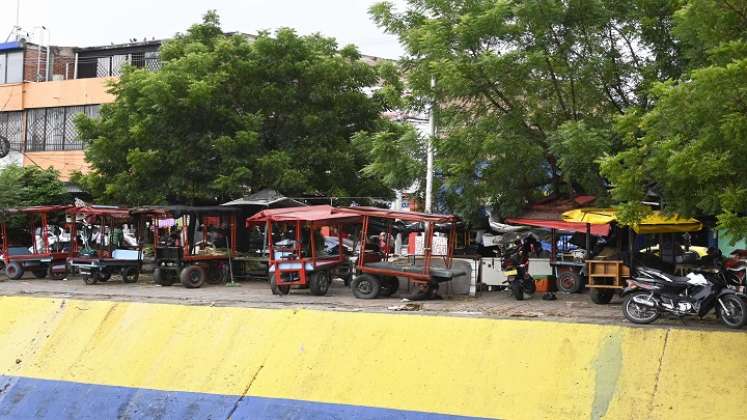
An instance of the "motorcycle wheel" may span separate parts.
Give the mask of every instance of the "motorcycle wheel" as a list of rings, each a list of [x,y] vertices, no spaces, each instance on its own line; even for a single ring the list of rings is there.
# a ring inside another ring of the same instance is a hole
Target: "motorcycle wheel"
[[[728,294],[720,297],[716,307],[718,312],[719,318],[723,324],[730,328],[739,329],[747,323],[747,303],[737,295]],[[724,305],[729,312],[729,315],[725,312]]]
[[[511,281],[511,292],[513,296],[516,300],[521,301],[524,299],[524,288],[522,284],[522,280],[515,279]]]
[[[649,307],[635,302],[634,298],[637,296],[646,296],[650,293],[643,291],[637,291],[626,296],[623,303],[623,313],[626,319],[635,324],[649,324],[655,321],[660,315],[659,311],[655,308]]]

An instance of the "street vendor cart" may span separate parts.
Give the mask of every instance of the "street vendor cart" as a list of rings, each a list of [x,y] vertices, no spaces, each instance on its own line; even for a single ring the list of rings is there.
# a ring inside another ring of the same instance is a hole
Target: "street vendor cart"
[[[198,288],[207,283],[217,284],[225,282],[230,276],[232,259],[236,254],[237,209],[228,207],[155,206],[132,209],[130,213],[144,226],[143,235],[152,237],[153,255],[155,267],[153,274],[155,282],[163,286],[170,286],[178,280],[187,288]]]
[[[354,296],[361,299],[372,299],[380,296],[385,297],[395,293],[399,287],[399,277],[405,278],[414,283],[423,290],[426,296],[431,296],[438,288],[439,283],[451,281],[455,277],[466,273],[452,268],[453,251],[456,240],[456,224],[459,220],[457,216],[411,212],[405,212],[369,207],[347,207],[336,211],[352,212],[362,217],[361,239],[359,245],[359,253],[355,268],[356,274],[351,282],[351,286]],[[374,224],[385,227],[379,234],[383,236],[382,244],[390,244],[394,225],[398,221],[411,222],[413,229],[423,232],[422,254],[417,252],[409,253],[406,258],[401,258],[396,261],[392,259],[395,252],[389,246],[379,247],[380,258],[366,258],[368,235],[372,232]],[[445,235],[446,245],[444,249],[434,250],[433,244],[436,230]],[[443,268],[434,263],[434,257],[443,259]]]
[[[662,235],[669,235],[700,231],[703,226],[698,220],[676,216],[668,216],[658,211],[654,211],[638,223],[630,227],[617,226],[617,250],[606,255],[600,254],[586,260],[587,285],[591,290],[591,298],[594,303],[601,304],[608,304],[616,292],[621,292],[630,276],[636,262],[635,235],[649,234],[659,235],[660,243]],[[614,209],[583,208],[569,211],[563,214],[564,221],[572,223],[583,223],[589,226],[608,225],[617,222],[617,215]],[[661,247],[659,257],[663,258],[665,253],[673,257],[677,252],[673,248],[677,241],[669,241],[670,248]],[[627,251],[623,250],[621,244],[624,233],[627,233]]]
[[[20,279],[26,271],[31,271],[36,278],[43,278],[47,276],[56,280],[61,280],[67,275],[66,259],[70,256],[74,239],[74,226],[67,221],[65,211],[71,207],[67,205],[52,205],[50,206],[38,206],[16,209],[3,209],[0,215],[0,241],[2,241],[2,259],[7,277],[14,280]]]
[[[80,239],[80,243],[74,240],[72,254],[67,260],[68,267],[72,273],[78,273],[82,275],[85,283],[90,285],[103,281],[108,281],[112,274],[119,273],[125,283],[132,283],[137,282],[142,266],[142,254],[141,245],[137,239],[137,229],[127,208],[121,208],[101,206],[70,207],[66,212],[73,220],[74,231]]]
[[[343,245],[343,240],[345,228],[360,223],[361,217],[353,212],[335,209],[327,204],[316,206],[270,209],[259,212],[246,220],[247,226],[263,225],[269,252],[269,281],[273,294],[285,295],[289,293],[291,287],[308,288],[313,295],[326,295],[334,275],[349,272],[349,258]],[[337,240],[329,241],[329,237]]]

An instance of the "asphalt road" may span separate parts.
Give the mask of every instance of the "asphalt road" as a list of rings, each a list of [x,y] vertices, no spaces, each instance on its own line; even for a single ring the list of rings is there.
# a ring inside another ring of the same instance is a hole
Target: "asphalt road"
[[[261,308],[302,308],[324,310],[413,313],[435,315],[516,319],[527,319],[607,324],[632,325],[623,318],[621,307],[621,298],[615,297],[609,305],[596,305],[590,301],[588,294],[558,294],[557,301],[543,301],[540,293],[524,301],[515,301],[508,292],[481,292],[476,298],[465,296],[447,296],[444,300],[417,302],[417,309],[413,311],[395,311],[396,308],[405,304],[402,299],[408,292],[402,291],[393,297],[370,300],[354,299],[350,290],[339,281],[335,281],[326,296],[311,296],[307,290],[292,290],[288,296],[272,296],[266,281],[246,281],[238,283],[236,287],[221,285],[207,285],[199,289],[187,289],[178,284],[167,288],[153,283],[150,275],[143,274],[136,284],[123,284],[118,276],[114,276],[107,282],[88,286],[79,278],[69,278],[61,281],[41,280],[28,276],[20,280],[0,279],[0,296],[19,295],[101,300],[106,300]],[[681,320],[664,316],[650,326],[639,326],[643,328],[665,327],[727,330],[711,315],[705,319],[689,318]]]

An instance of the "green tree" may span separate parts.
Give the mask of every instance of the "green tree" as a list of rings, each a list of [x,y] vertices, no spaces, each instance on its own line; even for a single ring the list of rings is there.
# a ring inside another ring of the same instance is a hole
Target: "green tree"
[[[652,90],[657,103],[648,113],[635,108],[618,120],[618,129],[629,146],[625,151],[605,159],[602,169],[614,186],[613,197],[621,203],[625,221],[633,223],[648,211],[640,202],[651,189],[658,194],[666,210],[687,215],[717,215],[720,224],[737,237],[747,237],[747,178],[742,175],[747,169],[744,158],[747,148],[747,4],[738,1],[692,0],[678,12],[674,32],[681,41],[681,49],[693,67],[679,79],[657,84]]]
[[[437,141],[437,164],[447,189],[459,195],[463,204],[459,212],[472,214],[479,203],[491,202],[501,215],[516,213],[532,200],[551,193],[605,193],[604,180],[598,175],[595,160],[625,146],[612,130],[613,118],[631,107],[649,109],[649,88],[653,82],[679,76],[682,67],[677,46],[671,36],[672,16],[682,2],[674,0],[640,0],[623,2],[611,0],[562,1],[558,0],[408,0],[405,10],[399,11],[390,1],[377,4],[371,10],[374,21],[388,32],[397,35],[408,53],[402,60],[416,108],[431,98],[437,98],[440,135]],[[437,80],[435,89],[431,88],[431,77]]]
[[[208,203],[235,197],[247,189],[271,187],[288,194],[308,192],[340,196],[381,196],[391,194],[378,180],[359,174],[359,169],[367,164],[367,156],[351,140],[355,133],[374,130],[386,105],[385,93],[370,95],[366,90],[380,81],[379,69],[365,63],[354,46],[339,48],[334,40],[320,35],[300,36],[289,29],[282,29],[273,34],[262,32],[253,41],[242,35],[224,35],[215,12],[209,12],[201,22],[161,47],[162,69],[156,73],[129,67],[110,90],[117,97],[113,104],[103,106],[99,119],[79,118],[78,125],[84,138],[91,139],[85,153],[93,171],[75,178],[99,200],[135,204],[167,202]]]
[[[41,169],[35,166],[26,166],[10,165],[0,170],[0,209],[28,207],[28,206],[61,204],[71,200],[64,185],[59,179],[59,173],[53,169]]]

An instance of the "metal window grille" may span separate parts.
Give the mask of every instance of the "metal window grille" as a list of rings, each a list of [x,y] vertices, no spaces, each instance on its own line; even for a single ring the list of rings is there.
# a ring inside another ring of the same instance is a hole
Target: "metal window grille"
[[[26,111],[27,151],[46,151],[81,150],[85,147],[81,138],[74,123],[76,115],[82,113],[95,119],[99,115],[100,105],[90,105],[88,106],[56,107],[57,108],[34,109]],[[19,111],[18,127],[20,128],[20,113]]]
[[[121,76],[124,65],[128,63],[128,55],[115,55],[111,57],[111,76]]]
[[[65,114],[65,108],[48,108],[46,116],[47,121],[46,122],[47,131],[46,133],[45,150],[50,151],[64,150],[64,136]]]
[[[45,151],[46,133],[46,109],[33,109],[27,111],[27,151]]]
[[[81,106],[74,106],[65,108],[66,115],[65,115],[64,138],[64,148],[67,150],[77,150],[83,148],[83,144],[79,137],[79,134],[74,122],[77,115],[85,112],[85,107]]]
[[[145,52],[144,57],[144,68],[148,71],[157,71],[161,69],[160,53],[157,51],[153,51],[151,52]]]
[[[0,112],[0,135],[1,135],[7,138],[13,151],[22,151],[22,135],[21,126],[22,112]]]
[[[111,57],[103,57],[97,59],[96,77],[107,77],[111,75]]]

